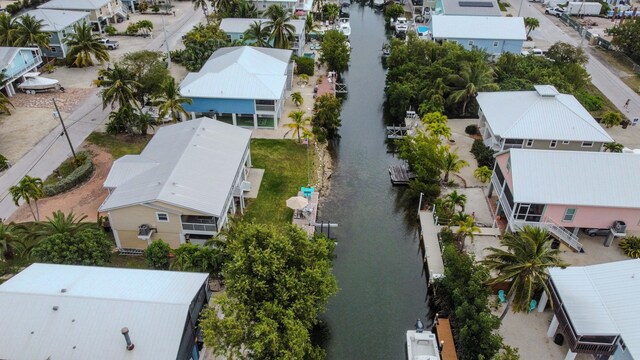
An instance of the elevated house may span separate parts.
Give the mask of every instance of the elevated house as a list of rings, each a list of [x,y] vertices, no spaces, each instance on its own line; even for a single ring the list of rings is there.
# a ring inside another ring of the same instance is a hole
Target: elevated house
[[[235,18],[223,18],[220,23],[220,27],[226,34],[230,41],[244,41],[247,45],[251,45],[256,41],[249,41],[244,38],[244,34],[255,21],[264,25],[269,19]],[[290,47],[296,56],[303,56],[306,42],[305,33],[305,21],[303,20],[294,19],[287,22],[295,27],[295,38]],[[269,42],[273,47],[273,40]]]
[[[539,310],[543,309],[550,297],[552,299],[554,316],[547,333],[550,338],[562,333],[570,349],[564,359],[570,360],[575,359],[578,354],[585,354],[597,359],[628,360],[640,359],[640,306],[637,300],[640,296],[640,258],[588,266],[572,266],[565,268],[551,268],[548,283],[549,294],[544,293],[541,299]]]
[[[608,236],[605,242],[607,246],[616,238],[625,236],[627,231],[640,231],[640,193],[637,189],[637,180],[640,176],[640,154],[624,153],[549,150],[533,150],[512,148],[497,154],[489,191],[490,199],[494,194],[497,198],[497,215],[508,221],[508,230],[515,231],[526,225],[545,228],[554,236],[576,251],[580,251],[582,247],[577,235],[581,228],[608,230]]]
[[[0,359],[128,359],[132,360],[169,359],[185,360],[198,359],[201,346],[198,324],[199,314],[210,299],[210,294],[207,290],[207,274],[202,273],[46,264],[33,264],[0,285],[0,327],[7,329],[0,338]]]
[[[497,0],[436,0],[433,12],[434,15],[463,16],[502,16],[502,14]]]
[[[602,151],[604,144],[614,141],[573,95],[559,93],[552,85],[536,85],[534,91],[480,92],[476,98],[479,105],[479,126],[484,143],[496,151],[515,148],[565,150],[584,151]]]
[[[37,7],[39,9],[49,9],[75,11],[81,11],[88,12],[90,21],[93,26],[93,30],[102,33],[108,24],[126,20],[127,16],[127,10],[123,8],[121,0],[51,0]]]
[[[109,193],[99,210],[108,214],[117,247],[133,253],[142,251],[153,241],[161,239],[174,248],[185,242],[201,244],[219,232],[228,222],[228,214],[244,208],[244,192],[250,190],[250,184],[247,180],[248,169],[251,165],[250,146],[251,131],[207,118],[200,118],[160,128],[140,155],[128,155],[116,160],[104,184]]]
[[[34,9],[23,14],[31,16],[38,20],[42,20],[43,24],[42,31],[49,34],[49,48],[39,48],[44,56],[62,59],[66,57],[69,47],[65,44],[63,40],[66,35],[74,32],[74,25],[85,22],[90,23],[89,13],[84,11],[54,10],[52,9]]]
[[[35,70],[39,66],[42,64],[42,60],[39,48],[5,47],[0,47],[0,72],[3,82],[0,88],[5,90],[6,94],[10,97],[16,94],[14,83],[24,81],[24,75]]]
[[[191,113],[192,117],[207,116],[229,124],[251,128],[277,128],[283,111],[284,103],[292,87],[293,72],[292,51],[288,50],[243,46],[222,48],[214,52],[199,72],[188,74],[180,85],[181,95],[192,99],[192,104],[184,104],[185,110]]]
[[[432,39],[438,42],[450,42],[459,44],[468,50],[476,49],[480,49],[485,51],[494,58],[498,57],[504,53],[508,53],[521,54],[523,43],[526,39],[526,32],[523,17],[479,16],[434,15],[431,19],[429,32]]]

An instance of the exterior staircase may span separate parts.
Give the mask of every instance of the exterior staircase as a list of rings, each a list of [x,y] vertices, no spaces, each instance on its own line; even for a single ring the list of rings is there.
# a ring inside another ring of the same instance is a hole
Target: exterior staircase
[[[542,228],[548,231],[551,235],[564,243],[568,246],[574,251],[579,252],[582,250],[582,245],[579,241],[578,236],[569,231],[549,218],[545,217],[542,222],[531,222],[516,220],[512,220],[514,229],[515,230],[519,229],[526,225],[534,227]]]

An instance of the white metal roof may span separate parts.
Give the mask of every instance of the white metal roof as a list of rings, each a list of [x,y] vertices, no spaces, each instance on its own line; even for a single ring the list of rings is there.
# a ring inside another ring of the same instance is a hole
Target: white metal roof
[[[50,32],[55,31],[60,31],[77,22],[88,17],[89,13],[82,11],[59,10],[49,9],[36,9],[28,11],[21,16],[28,15],[34,17],[38,20],[43,20],[43,24],[42,31]]]
[[[48,2],[37,7],[40,9],[52,9],[75,10],[84,10],[91,11],[89,10],[99,9],[104,6],[110,3],[112,0],[52,0]]]
[[[115,188],[101,206],[100,211],[107,211],[118,208],[158,201],[184,208],[198,211],[215,216],[223,215],[225,203],[233,190],[234,180],[250,141],[252,131],[204,117],[160,128],[140,155],[123,157],[115,162],[103,186]],[[141,167],[134,170],[137,165]]]
[[[608,142],[614,142],[611,137],[595,120],[573,95],[561,94],[551,85],[540,85],[533,91],[480,92],[477,97],[478,103],[493,133],[498,136],[505,139],[533,139],[579,141]]]
[[[640,154],[584,151],[509,149],[513,187],[513,198],[516,203],[527,203],[573,205],[624,208],[640,208],[640,191],[638,191],[638,179],[640,179]]]
[[[243,33],[249,29],[250,25],[256,22],[260,23],[264,23],[270,20],[266,19],[240,18],[225,18],[221,20],[219,27],[226,33]],[[295,27],[295,33],[299,35],[304,33],[305,22],[304,20],[293,19],[287,22]]]
[[[499,40],[527,40],[523,17],[483,16],[462,16],[436,15],[431,17],[431,30],[432,34],[435,39],[467,39],[472,40],[476,39]]]
[[[222,48],[213,53],[207,62],[198,73],[189,73],[182,82],[180,86],[182,96],[191,97],[237,99],[255,99],[276,100],[280,99],[286,86],[287,68],[293,51],[288,50],[243,46]]]
[[[0,286],[0,328],[5,329],[0,339],[0,358],[17,360],[50,359],[175,359],[177,354],[191,302],[205,282],[208,274],[197,273],[45,264],[33,264]],[[135,347],[133,351],[127,351],[125,341],[120,331],[124,327],[128,327]]]
[[[598,334],[605,335],[610,334],[621,335],[632,357],[640,358],[640,301],[640,259],[635,259],[581,267],[555,268],[550,269],[550,275],[563,302],[572,323],[577,333],[581,335]]]
[[[443,14],[448,16],[455,15],[478,16],[502,16],[497,0],[443,0],[442,2]]]

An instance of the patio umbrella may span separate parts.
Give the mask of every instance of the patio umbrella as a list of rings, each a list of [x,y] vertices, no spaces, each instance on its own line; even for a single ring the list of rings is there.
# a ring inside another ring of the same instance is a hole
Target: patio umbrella
[[[298,210],[302,209],[308,204],[308,200],[305,198],[300,196],[296,196],[288,199],[286,202],[287,207],[292,208],[290,209]]]

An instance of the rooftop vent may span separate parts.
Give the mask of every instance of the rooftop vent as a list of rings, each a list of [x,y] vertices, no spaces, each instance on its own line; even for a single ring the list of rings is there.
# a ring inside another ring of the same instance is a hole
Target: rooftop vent
[[[461,7],[473,7],[490,8],[494,7],[494,6],[493,2],[487,1],[459,1],[458,4]]]
[[[121,329],[121,333],[122,333],[125,339],[127,346],[127,350],[131,351],[132,350],[134,349],[134,345],[131,341],[130,337],[129,336],[129,329],[126,327],[125,327]]]
[[[542,97],[554,97],[559,94],[560,94],[556,88],[554,86],[550,85],[535,85],[534,87],[538,94]]]

